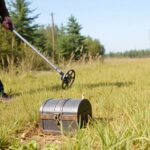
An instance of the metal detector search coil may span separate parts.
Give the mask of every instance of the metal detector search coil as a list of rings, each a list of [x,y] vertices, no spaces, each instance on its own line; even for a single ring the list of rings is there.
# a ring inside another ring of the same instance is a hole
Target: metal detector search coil
[[[15,30],[13,30],[13,33],[17,36],[24,42],[35,52],[47,62],[51,67],[61,75],[62,84],[62,88],[65,89],[71,87],[75,79],[75,71],[72,69],[68,71],[65,73],[63,72],[56,66],[51,62],[41,53],[32,45],[24,38]]]

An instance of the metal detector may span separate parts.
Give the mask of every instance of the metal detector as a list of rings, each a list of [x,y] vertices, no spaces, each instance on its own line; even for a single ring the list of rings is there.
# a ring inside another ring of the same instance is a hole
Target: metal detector
[[[17,36],[24,42],[35,52],[45,60],[51,67],[61,75],[62,84],[62,88],[65,89],[71,87],[75,79],[75,71],[72,69],[69,70],[65,73],[61,71],[63,70],[61,70],[51,62],[41,53],[32,45],[24,38],[15,30],[13,28],[13,33]]]

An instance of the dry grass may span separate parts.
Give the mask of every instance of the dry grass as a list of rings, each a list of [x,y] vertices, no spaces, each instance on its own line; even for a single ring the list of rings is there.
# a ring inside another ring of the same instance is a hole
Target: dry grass
[[[93,62],[76,64],[71,64],[64,69],[74,68],[76,71],[76,80],[72,88],[67,90],[62,90],[60,86],[60,76],[55,72],[22,72],[17,74],[15,72],[8,73],[0,72],[2,81],[4,82],[6,91],[12,94],[12,100],[6,103],[0,102],[0,147],[4,147],[9,145],[21,144],[20,138],[18,136],[18,132],[24,131],[26,124],[35,124],[38,120],[39,108],[42,102],[49,98],[81,98],[82,94],[84,94],[85,98],[89,99],[92,105],[93,111],[93,117],[98,119],[86,128],[79,131],[73,136],[63,136],[58,137],[64,141],[60,144],[57,140],[48,141],[45,139],[47,148],[51,147],[63,149],[148,149],[150,146],[150,59],[107,59],[103,65],[97,61]],[[37,145],[40,144],[40,136],[32,137],[29,138],[37,141]],[[17,143],[12,142],[17,141]]]

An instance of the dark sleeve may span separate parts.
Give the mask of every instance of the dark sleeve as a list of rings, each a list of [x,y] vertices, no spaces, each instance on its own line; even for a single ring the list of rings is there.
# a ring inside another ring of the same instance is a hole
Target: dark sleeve
[[[5,4],[5,1],[4,0],[0,0],[0,15],[4,20],[4,17],[9,16],[9,14]]]

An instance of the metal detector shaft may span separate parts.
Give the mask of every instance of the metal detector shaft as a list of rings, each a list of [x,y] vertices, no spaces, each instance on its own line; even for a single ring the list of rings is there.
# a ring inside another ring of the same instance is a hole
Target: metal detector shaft
[[[15,30],[13,30],[13,34],[14,32],[15,34],[16,35],[23,41],[35,52],[40,56],[50,65],[62,76],[65,74],[57,67],[51,62],[41,53],[32,45],[25,39]]]
[[[51,62],[41,53],[33,46],[25,39],[15,30],[13,30],[13,33],[17,36],[24,42],[35,52],[40,56],[51,66],[52,66],[53,69],[58,72],[61,76],[62,84],[62,88],[65,89],[71,87],[74,82],[75,78],[75,71],[72,69],[69,70],[65,73],[64,73],[57,67]]]

